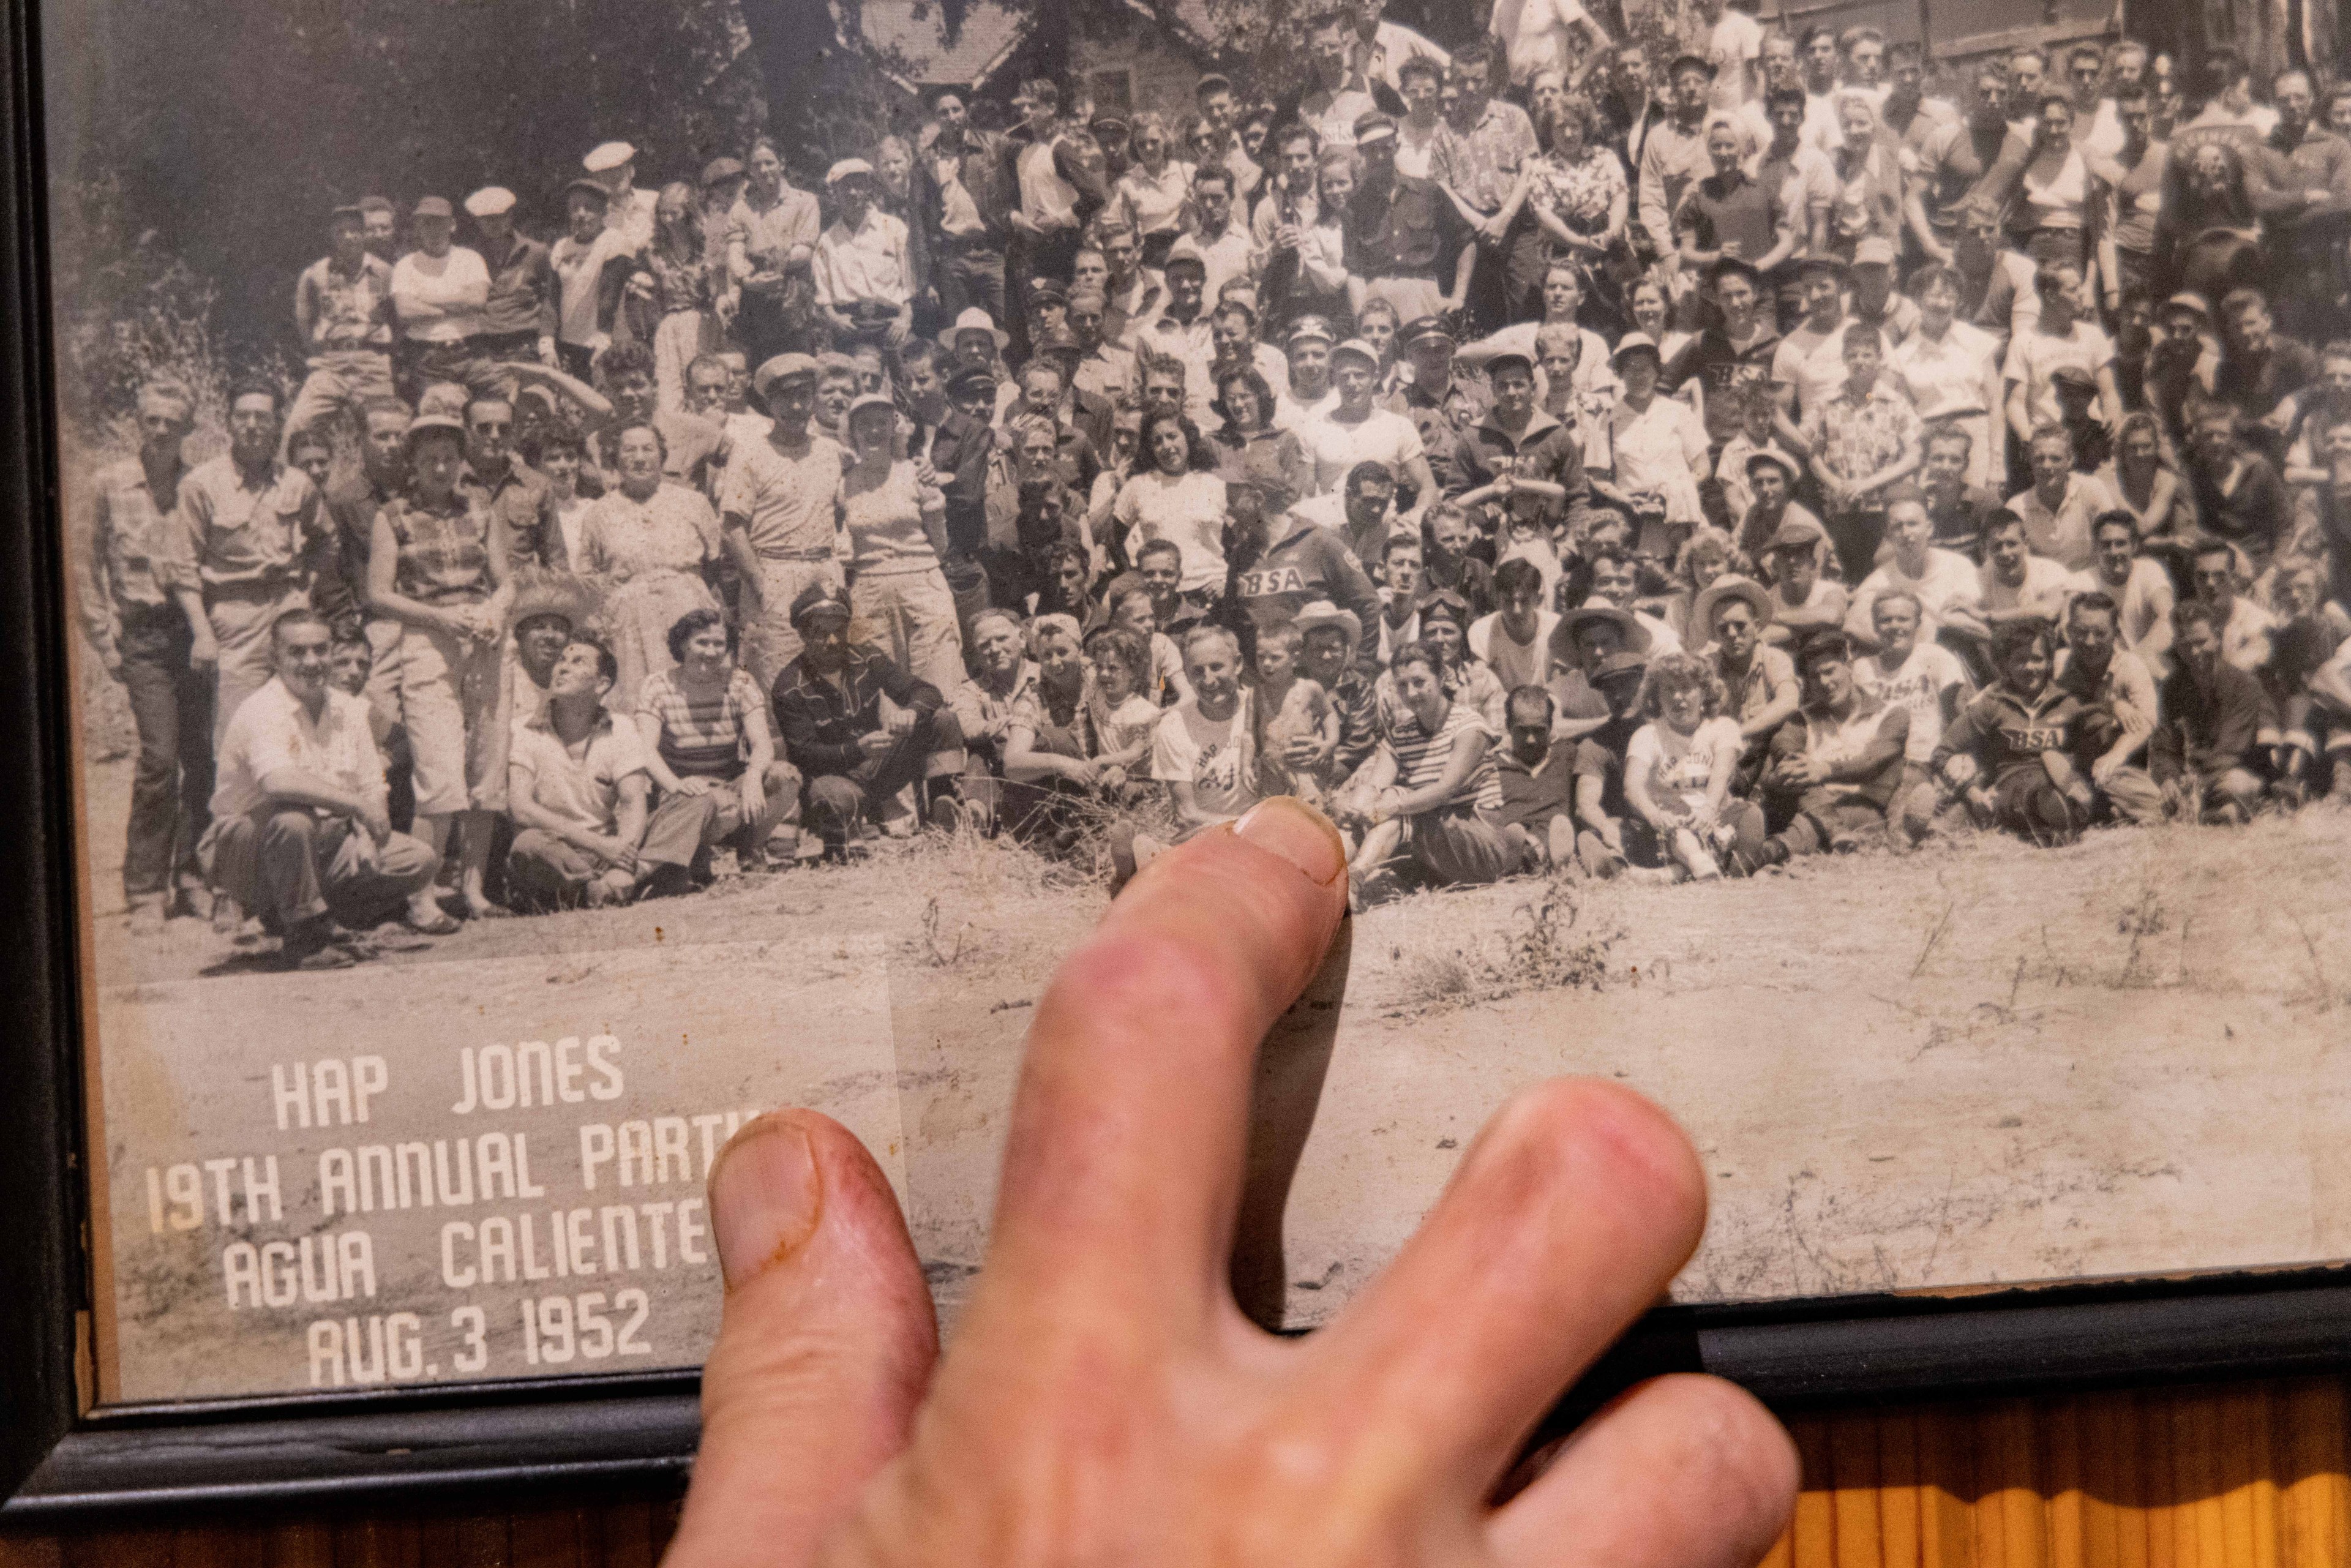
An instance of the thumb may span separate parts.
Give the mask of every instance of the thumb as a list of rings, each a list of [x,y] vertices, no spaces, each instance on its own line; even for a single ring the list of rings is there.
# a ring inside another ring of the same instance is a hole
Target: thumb
[[[703,1438],[677,1535],[666,1562],[673,1568],[711,1568],[737,1563],[807,1563],[829,1524],[849,1509],[867,1479],[905,1446],[911,1421],[937,1355],[937,1330],[926,1282],[890,1185],[870,1152],[841,1124],[809,1110],[781,1110],[750,1122],[724,1148],[709,1180],[710,1216],[727,1289],[720,1333],[703,1370]]]

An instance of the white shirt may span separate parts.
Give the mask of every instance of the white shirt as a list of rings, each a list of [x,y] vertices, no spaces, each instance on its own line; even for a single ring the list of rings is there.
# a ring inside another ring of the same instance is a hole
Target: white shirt
[[[838,220],[820,235],[811,263],[817,303],[842,308],[871,300],[903,308],[912,298],[914,277],[907,227],[901,219],[872,207],[854,232]]]
[[[1313,467],[1311,482],[1316,494],[1340,491],[1352,467],[1364,461],[1378,461],[1400,479],[1405,465],[1426,455],[1418,430],[1406,417],[1375,406],[1361,423],[1343,422],[1335,408],[1298,426],[1296,434]]]
[[[2115,601],[2118,608],[2117,637],[2121,647],[2137,654],[2158,681],[2168,674],[2171,664],[2168,653],[2174,637],[2170,616],[2177,597],[2168,572],[2156,561],[2141,556],[2134,559],[2125,583],[2119,589],[2108,583],[2094,566],[2076,574],[2072,585],[2076,593],[2102,592]]]
[[[554,727],[552,718],[543,707],[538,714],[514,723],[509,760],[509,796],[527,799],[572,827],[597,834],[615,832],[619,786],[631,774],[648,772],[642,737],[632,721],[619,719],[601,708],[580,755],[575,757]]]
[[[365,699],[329,687],[324,706],[316,722],[279,678],[275,676],[244,701],[230,720],[219,749],[216,786],[210,806],[215,819],[251,815],[270,801],[263,782],[273,773],[290,768],[315,775],[383,809],[387,789]]]
[[[1709,95],[1713,109],[1723,110],[1734,110],[1746,101],[1750,85],[1748,63],[1759,59],[1763,33],[1756,17],[1727,6],[1711,31],[1707,57],[1718,72]],[[1769,143],[1768,131],[1762,141]]]
[[[1016,166],[1023,213],[1039,226],[1058,229],[1077,226],[1076,189],[1061,179],[1055,165],[1054,144],[1050,139],[1026,145],[1018,155]]]
[[[1573,70],[1575,61],[1571,29],[1589,23],[1587,12],[1578,0],[1498,0],[1491,14],[1489,31],[1501,44],[1507,55],[1510,81],[1514,85],[1524,85],[1536,72],[1545,69]]]
[[[1905,755],[1908,762],[1927,764],[1939,741],[1943,725],[1942,694],[1957,685],[1964,695],[1969,685],[1965,670],[1954,652],[1923,637],[1908,655],[1890,672],[1876,655],[1855,659],[1851,668],[1856,687],[1884,706],[1906,708],[1911,716]]]
[[[1212,816],[1237,816],[1257,803],[1255,748],[1252,737],[1251,692],[1241,690],[1234,715],[1224,720],[1210,720],[1200,714],[1196,698],[1186,698],[1162,717],[1154,734],[1150,776],[1157,781],[1191,783],[1196,808]]]
[[[1561,617],[1547,611],[1539,611],[1535,636],[1526,643],[1516,643],[1502,623],[1501,612],[1495,612],[1473,621],[1467,632],[1468,645],[1473,656],[1489,665],[1507,691],[1526,685],[1543,685],[1548,681],[1551,637]]]
[[[1131,559],[1143,542],[1166,540],[1176,545],[1181,552],[1180,591],[1221,590],[1228,572],[1222,551],[1222,533],[1226,512],[1226,486],[1216,475],[1191,471],[1174,476],[1152,468],[1136,474],[1122,487],[1113,505],[1113,516],[1134,534]]]
[[[485,262],[478,252],[454,245],[444,256],[435,258],[420,250],[402,257],[392,268],[391,297],[405,340],[429,343],[456,343],[480,331],[480,312],[489,298],[490,277]]]
[[[1980,585],[1974,563],[1957,551],[1929,545],[1925,573],[1916,579],[1902,570],[1897,560],[1889,557],[1865,578],[1853,595],[1845,622],[1848,631],[1875,643],[1874,607],[1880,595],[1896,591],[1911,593],[1920,601],[1921,621],[1918,635],[1922,643],[1932,642],[1942,622],[1945,611],[1954,606],[1975,606],[1980,599]]]
[[[598,351],[609,344],[609,334],[598,329],[599,291],[603,267],[612,258],[628,254],[625,237],[608,228],[585,246],[567,235],[558,239],[550,248],[550,266],[557,275],[559,286],[559,340],[564,343]]]

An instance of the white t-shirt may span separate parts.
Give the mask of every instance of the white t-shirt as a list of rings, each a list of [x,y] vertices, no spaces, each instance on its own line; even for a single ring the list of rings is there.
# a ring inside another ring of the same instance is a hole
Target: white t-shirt
[[[1928,763],[1939,741],[1943,722],[1942,693],[1958,685],[1965,694],[1967,674],[1956,653],[1938,643],[1922,640],[1896,668],[1888,672],[1877,656],[1857,658],[1851,666],[1856,686],[1884,706],[1906,708],[1911,716],[1905,754],[1908,762]]]
[[[1525,644],[1515,642],[1503,625],[1501,612],[1495,612],[1473,621],[1468,631],[1468,643],[1472,655],[1490,666],[1507,692],[1524,685],[1544,685],[1548,680],[1551,636],[1560,618],[1548,611],[1539,611],[1537,628],[1533,639]]]
[[[1196,804],[1201,811],[1216,816],[1238,816],[1258,803],[1250,692],[1242,690],[1233,716],[1219,722],[1201,716],[1196,698],[1186,699],[1165,715],[1154,734],[1150,776],[1159,782],[1192,784]]]
[[[2095,376],[2098,370],[2111,364],[2115,357],[2113,342],[2101,329],[2085,321],[2076,321],[2065,337],[2053,336],[2035,328],[2018,330],[2009,348],[2002,372],[2003,383],[2022,382],[2028,387],[2028,405],[2033,425],[2057,422],[2063,413],[2053,378],[2055,370],[2073,367]]]
[[[468,247],[453,246],[444,256],[435,258],[420,250],[402,257],[394,266],[389,291],[404,338],[413,342],[457,343],[479,331],[481,310],[487,299],[491,279],[482,256]]]
[[[1763,34],[1756,17],[1727,6],[1712,30],[1707,56],[1718,72],[1709,96],[1713,107],[1719,110],[1734,110],[1745,101],[1749,84],[1747,64],[1759,58]]]
[[[1912,593],[1921,601],[1921,641],[1932,641],[1941,623],[1945,611],[1954,605],[1974,606],[1980,599],[1980,584],[1974,563],[1957,551],[1929,546],[1925,574],[1913,579],[1894,559],[1887,559],[1865,579],[1852,598],[1846,620],[1847,631],[1875,642],[1874,606],[1879,595],[1898,591]]]
[[[1374,460],[1384,464],[1395,477],[1402,479],[1404,465],[1426,455],[1419,431],[1407,417],[1376,407],[1360,423],[1343,423],[1335,410],[1306,422],[1296,430],[1301,445],[1313,465],[1312,485],[1317,494],[1339,491],[1354,465]]]
[[[1662,805],[1677,798],[1692,812],[1705,808],[1711,788],[1717,752],[1727,744],[1735,756],[1742,745],[1738,721],[1724,714],[1705,721],[1687,737],[1659,720],[1646,724],[1635,733],[1626,751],[1626,779],[1645,779],[1651,799]]]
[[[1504,46],[1511,84],[1523,86],[1535,72],[1545,69],[1573,70],[1576,59],[1570,33],[1576,25],[1588,22],[1586,9],[1576,0],[1499,0],[1490,16],[1489,32]]]
[[[1123,486],[1113,505],[1113,516],[1138,537],[1134,543],[1164,539],[1176,543],[1182,552],[1181,590],[1220,589],[1228,573],[1222,551],[1222,532],[1226,513],[1226,484],[1215,475],[1196,471],[1171,476],[1155,469],[1137,474]]]
[[[558,239],[550,248],[550,264],[559,286],[559,339],[563,343],[593,350],[607,347],[610,336],[598,328],[599,292],[603,267],[612,258],[629,254],[625,235],[608,228],[585,246],[567,235]]]

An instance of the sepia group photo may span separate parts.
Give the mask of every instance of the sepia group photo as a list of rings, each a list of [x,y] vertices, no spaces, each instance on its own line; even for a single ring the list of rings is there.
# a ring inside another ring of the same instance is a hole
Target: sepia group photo
[[[133,1401],[697,1364],[716,1318],[701,1182],[726,1134],[773,1103],[828,1109],[881,1152],[944,1306],[979,1265],[1026,1017],[1058,956],[1163,850],[1292,795],[1337,823],[1351,860],[1348,959],[1270,1050],[1258,1112],[1284,1151],[1243,1295],[1265,1322],[1321,1322],[1409,1236],[1493,1105],[1561,1071],[1621,1079],[1681,1119],[1708,1163],[1713,1219],[1676,1299],[1729,1303],[2309,1264],[2351,1257],[2351,1101],[2330,1053],[2351,1016],[2351,47],[2324,6],[1708,0],[580,0],[555,12],[372,0],[329,26],[270,4],[89,4],[48,27],[49,227],[95,1184],[102,1398]]]

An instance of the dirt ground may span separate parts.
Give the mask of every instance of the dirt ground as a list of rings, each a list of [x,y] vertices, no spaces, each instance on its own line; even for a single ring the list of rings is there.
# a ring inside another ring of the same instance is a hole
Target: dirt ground
[[[1401,900],[1356,921],[1352,975],[1326,1089],[1288,1212],[1290,1317],[1311,1323],[1342,1303],[1415,1227],[1476,1127],[1513,1088],[1563,1071],[1618,1078],[1671,1107],[1705,1152],[1714,1204],[1705,1246],[1676,1287],[1685,1301],[1745,1300],[2298,1262],[2351,1255],[2351,815],[2318,811],[2241,831],[2103,831],[2057,852],[1972,834],[1906,855],[1867,853],[1719,886],[1555,890],[1538,881]],[[944,1304],[953,1307],[977,1267],[1026,1013],[1056,958],[1102,906],[1103,892],[1002,843],[937,840],[885,847],[871,864],[726,880],[706,895],[621,910],[482,924],[397,964],[396,991],[427,1021],[430,966],[450,959],[880,933],[887,957],[914,1229]],[[223,945],[191,921],[131,951],[117,878],[127,764],[93,767],[88,796],[100,987],[196,977],[219,965]],[[373,989],[394,978],[372,966],[338,977]]]

